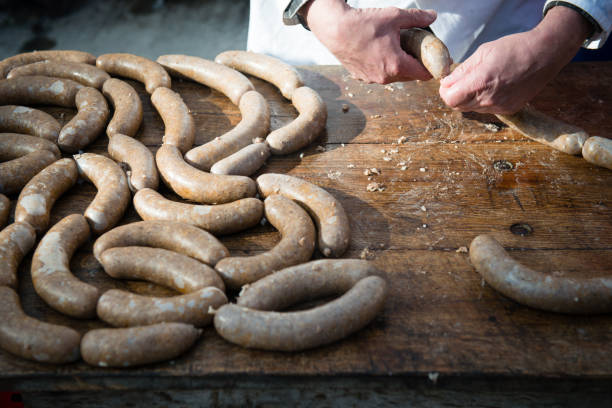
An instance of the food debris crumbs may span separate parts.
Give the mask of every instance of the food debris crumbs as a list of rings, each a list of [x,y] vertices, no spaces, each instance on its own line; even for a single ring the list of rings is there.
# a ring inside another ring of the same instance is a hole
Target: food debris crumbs
[[[354,168],[357,167],[353,164],[349,164],[348,163],[347,168]]]
[[[437,372],[431,372],[427,374],[430,381],[431,380],[434,384],[437,383],[438,377],[439,377],[439,373]]]
[[[349,105],[345,104],[343,104],[342,107],[342,112],[346,113],[347,112],[349,111]]]
[[[426,212],[427,210],[425,206],[423,205],[419,208],[423,211]]]
[[[363,174],[367,176],[376,175],[380,175],[381,173],[379,169],[375,168],[368,168],[370,169],[365,169]]]
[[[497,132],[501,130],[501,127],[493,123],[485,123],[484,126],[486,129],[492,132]]]
[[[361,252],[359,258],[365,260],[370,260],[374,258],[374,253],[367,247],[365,247]]]
[[[383,160],[386,162],[388,162],[392,160],[392,158],[388,156],[384,156],[386,157],[383,157]]]
[[[346,94],[348,95],[348,97],[352,98],[355,96],[353,95],[355,94],[351,93]]]
[[[343,174],[339,171],[334,171],[336,172],[330,171],[327,173],[327,177],[333,180],[337,179]]]
[[[462,246],[458,248],[455,252],[460,253],[468,253],[468,248],[466,246]]]
[[[386,186],[384,184],[376,182],[371,182],[373,183],[368,184],[366,188],[368,192],[381,192],[385,190],[386,188]]]
[[[426,172],[427,169],[422,167],[418,170],[421,172]]]
[[[317,146],[315,150],[321,152],[325,151],[325,148],[324,147],[319,145],[320,146]]]
[[[299,157],[301,160],[304,156],[304,153],[302,153],[304,152],[300,153]]]

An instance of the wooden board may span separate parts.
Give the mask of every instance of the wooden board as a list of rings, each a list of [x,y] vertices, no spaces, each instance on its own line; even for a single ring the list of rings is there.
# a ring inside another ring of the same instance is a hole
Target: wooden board
[[[612,273],[612,172],[526,139],[505,127],[493,132],[490,123],[502,126],[493,116],[458,113],[446,108],[438,96],[436,83],[414,82],[389,86],[369,85],[351,80],[341,67],[306,67],[301,70],[306,84],[320,92],[330,111],[326,132],[312,145],[295,154],[272,158],[260,172],[280,172],[302,177],[328,190],[340,200],[351,218],[351,247],[344,257],[355,258],[366,254],[380,269],[392,288],[384,312],[370,326],[345,340],[319,349],[297,353],[280,353],[246,350],[223,341],[210,327],[191,351],[174,361],[126,370],[93,368],[81,363],[57,366],[29,362],[0,351],[0,384],[5,388],[48,390],[80,390],[92,388],[138,388],[150,380],[164,378],[166,387],[226,375],[291,376],[426,376],[433,371],[445,376],[612,379],[612,356],[608,350],[612,340],[612,316],[568,316],[536,311],[512,302],[489,288],[471,266],[466,253],[456,252],[480,233],[491,233],[520,261],[536,269],[556,274],[598,276]],[[612,137],[612,63],[569,64],[533,103],[543,112],[585,128],[590,134]],[[172,87],[181,94],[193,113],[198,129],[196,143],[206,142],[232,128],[240,119],[240,112],[222,94],[192,82],[175,80]],[[144,293],[170,294],[167,290],[144,283],[117,282],[108,278],[91,254],[91,241],[77,253],[70,264],[77,277],[103,288],[121,287]],[[70,325],[83,332],[103,325],[97,321],[79,321],[59,315],[44,304],[33,292],[27,257],[20,270],[20,292],[26,313],[47,321]],[[252,255],[272,247],[279,236],[270,226],[260,226],[252,230],[221,238],[234,255]],[[138,137],[154,151],[160,145],[164,127],[141,84],[129,81],[139,92],[145,108],[145,122]],[[82,182],[59,200],[53,210],[52,223],[73,212],[83,212],[96,191],[93,186]],[[270,102],[273,129],[293,120],[297,111],[270,85],[253,78],[254,85]],[[87,151],[105,153],[107,138],[101,136]],[[57,117],[66,122],[74,112],[64,109],[48,108]],[[372,182],[384,183],[384,192],[368,192],[365,187]],[[139,220],[132,206],[121,223]],[[376,167],[381,172],[369,181],[363,170]],[[527,230],[533,231],[525,236],[513,233]]]

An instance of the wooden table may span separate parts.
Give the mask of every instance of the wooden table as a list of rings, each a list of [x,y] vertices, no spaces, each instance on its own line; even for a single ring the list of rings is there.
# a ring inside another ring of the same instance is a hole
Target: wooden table
[[[272,158],[260,172],[286,173],[312,181],[339,198],[349,215],[352,233],[347,258],[366,257],[376,263],[391,286],[385,310],[370,326],[342,341],[310,351],[291,353],[252,351],[229,344],[208,327],[194,349],[174,361],[132,369],[101,369],[81,363],[59,366],[32,363],[0,351],[0,388],[20,390],[39,404],[57,404],[57,391],[72,391],[72,405],[91,403],[101,391],[112,401],[136,401],[153,405],[195,399],[203,404],[271,405],[289,401],[300,407],[314,400],[324,405],[336,398],[348,404],[375,405],[386,402],[427,401],[463,405],[476,400],[493,405],[499,398],[515,396],[522,405],[568,402],[602,404],[612,403],[612,316],[562,316],[530,309],[505,298],[484,283],[463,251],[478,234],[491,233],[520,261],[537,270],[564,275],[597,276],[612,272],[612,172],[526,139],[501,125],[493,116],[455,113],[441,102],[435,81],[380,86],[355,82],[342,68],[318,66],[300,69],[306,84],[319,92],[327,104],[329,115],[326,133],[300,153]],[[590,134],[612,137],[612,63],[569,64],[533,102],[538,109],[586,129]],[[173,85],[191,109],[198,129],[196,141],[198,145],[224,133],[240,121],[240,112],[225,96],[193,82],[175,80]],[[91,241],[72,260],[72,270],[80,279],[103,288],[120,287],[143,293],[170,293],[146,283],[115,282],[107,278],[91,253]],[[30,256],[20,269],[20,291],[26,313],[44,320],[73,326],[82,332],[103,325],[97,321],[76,321],[54,312],[35,296],[29,276]],[[267,250],[278,240],[278,233],[268,225],[221,238],[233,255],[249,255]],[[95,193],[94,186],[81,182],[59,200],[53,210],[52,223],[73,212],[82,213]],[[138,137],[154,151],[160,145],[164,127],[141,84],[130,81],[141,94],[146,117]],[[253,78],[254,85],[270,103],[273,130],[295,118],[296,112],[271,85]],[[107,138],[101,136],[87,151],[106,154]],[[66,122],[74,112],[49,107],[54,116]],[[385,186],[383,191],[370,192],[365,189],[373,181]],[[131,206],[122,223],[140,219]],[[364,170],[377,168],[381,174],[367,177]],[[183,389],[181,398],[167,391]]]

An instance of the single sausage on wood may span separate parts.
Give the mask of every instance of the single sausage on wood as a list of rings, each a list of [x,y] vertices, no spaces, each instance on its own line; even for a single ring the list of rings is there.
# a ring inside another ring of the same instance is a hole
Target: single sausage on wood
[[[270,156],[270,148],[266,142],[259,143],[254,143],[244,147],[235,153],[215,163],[210,170],[212,174],[233,175],[249,176],[256,172],[265,162]]]
[[[270,114],[268,105],[265,99],[259,92],[253,91],[248,91],[242,97],[239,103],[239,107],[242,117],[241,121],[232,129],[226,133],[206,143],[189,150],[185,155],[185,161],[202,170],[207,171],[218,161],[236,152],[260,138],[265,138],[268,133],[270,125]]]
[[[279,195],[270,195],[264,202],[264,207],[266,218],[281,234],[281,239],[271,250],[257,255],[245,257],[228,257],[220,260],[215,267],[228,287],[237,288],[245,284],[253,282],[271,273],[292,265],[308,261],[311,257],[315,246],[315,228],[308,214],[297,204],[291,200]]]
[[[451,70],[452,59],[446,45],[432,33],[426,30],[418,28],[412,28],[410,29],[404,29],[400,31],[400,42],[403,49],[420,61],[434,78],[440,79],[448,75]]]
[[[604,138],[596,136],[591,136],[584,144],[582,150],[582,154],[585,160],[589,162],[612,170],[612,139]]]
[[[134,206],[140,217],[145,220],[162,220],[179,222],[196,226],[216,235],[223,235],[245,230],[258,224],[262,218],[264,210],[262,201],[255,198],[246,198],[234,201],[230,203],[215,205],[197,205],[172,201],[151,189],[142,189],[136,193],[133,200]]]
[[[79,83],[85,86],[100,89],[105,81],[111,77],[106,72],[90,64],[58,60],[45,60],[21,66],[14,68],[8,73],[7,78],[11,78],[21,76],[31,76],[38,75],[61,78],[70,79]]]
[[[0,193],[5,194],[12,194],[17,192],[35,175],[41,170],[58,159],[56,154],[48,150],[37,150],[20,157],[0,164]]]
[[[76,249],[87,241],[90,235],[89,226],[86,219],[81,214],[72,214],[62,219],[56,224],[44,235],[35,251],[32,259],[31,274],[34,288],[37,294],[50,306],[54,309],[69,316],[77,318],[95,318],[97,301],[101,294],[97,288],[80,280],[74,276],[70,270],[70,260]]]
[[[292,102],[299,113],[298,117],[287,125],[275,130],[268,135],[266,139],[270,147],[272,153],[276,155],[283,155],[292,153],[306,146],[316,139],[325,127],[327,118],[327,109],[324,102],[317,92],[308,87],[301,87],[293,92]]]
[[[254,90],[252,83],[244,75],[233,69],[221,64],[216,63],[212,61],[197,57],[182,55],[163,55],[157,58],[157,62],[167,69],[171,74],[185,77],[214,89],[224,94],[237,106],[241,98],[246,92]]]
[[[119,163],[126,163],[130,169],[126,171],[129,188],[134,192],[145,188],[157,189],[159,184],[159,178],[157,168],[154,157],[150,150],[142,143],[136,139],[119,133],[115,133],[108,143],[108,152],[111,158]]]
[[[63,151],[71,153],[75,153],[91,143],[103,132],[109,117],[109,109],[105,98],[96,88],[86,87],[78,91],[75,98],[75,104],[78,110],[77,114],[62,128],[58,138],[58,144]]]
[[[257,183],[260,193],[265,197],[271,194],[281,194],[296,201],[308,211],[314,220],[318,230],[318,247],[325,257],[340,257],[348,247],[350,239],[350,230],[348,218],[340,202],[325,190],[313,184],[299,178],[282,174],[268,173],[257,177]]]
[[[236,303],[240,306],[258,310],[280,311],[290,306],[314,299],[343,294],[355,285],[361,279],[378,273],[377,268],[370,261],[355,259],[346,259],[332,260],[322,259],[286,268],[265,277],[249,285],[245,285],[238,298]]]
[[[5,195],[1,194],[0,195],[0,230],[1,230],[6,226],[8,219],[10,211],[10,201]]]
[[[185,162],[179,149],[171,145],[163,144],[156,153],[156,162],[162,179],[172,190],[185,199],[208,204],[220,204],[234,201],[243,198],[255,196],[256,188],[254,181],[248,177],[240,176],[214,175],[197,169]]]
[[[122,290],[109,290],[101,296],[97,306],[97,312],[100,319],[115,327],[127,327],[140,326],[166,322],[178,322],[190,324],[196,327],[204,327],[211,323],[213,315],[209,313],[209,308],[217,309],[228,302],[224,292],[215,287],[206,287],[197,291],[184,295],[168,297],[155,297],[138,295]]]
[[[118,133],[133,137],[137,132],[143,119],[143,112],[142,103],[138,94],[134,88],[124,81],[115,78],[111,78],[104,83],[102,90],[103,94],[108,98],[114,108],[114,112],[112,118],[108,124],[106,132],[109,138]]]
[[[56,158],[59,158],[61,154],[56,143],[39,137],[15,133],[0,133],[0,160],[9,160],[27,155],[28,154],[40,150],[47,150],[53,153]]]
[[[96,58],[94,55],[86,52],[71,50],[48,50],[44,51],[37,51],[19,54],[12,56],[0,61],[0,78],[5,78],[10,71],[16,67],[41,61],[48,60],[59,60],[91,64],[95,64]]]
[[[225,291],[224,283],[214,269],[196,260],[184,255],[164,249],[134,246],[107,249],[100,256],[100,262],[107,274],[114,278],[121,279],[136,279],[149,281],[164,286],[172,288],[181,293],[190,293],[208,286],[213,286]]]
[[[172,359],[183,353],[193,345],[200,335],[201,331],[188,324],[180,323],[158,323],[160,324],[127,328],[97,329],[86,332],[81,342],[81,353],[84,360],[91,365],[103,367],[126,367],[147,364]]]
[[[78,332],[68,327],[47,323],[28,316],[23,312],[17,293],[9,287],[0,286],[0,347],[5,350],[22,358],[39,362],[59,364],[73,362],[79,359],[80,355],[79,349],[81,336]]]
[[[538,272],[524,266],[510,257],[501,245],[492,237],[488,235],[479,235],[472,242],[470,246],[470,259],[475,268],[483,277],[486,282],[499,292],[519,303],[535,308],[554,312],[574,314],[589,314],[608,313],[612,312],[612,277],[586,278],[576,278],[555,276]]]
[[[23,258],[32,248],[36,241],[36,234],[34,229],[29,224],[25,223],[15,222],[0,231],[0,286],[9,286],[16,289],[18,285],[17,270]]]
[[[120,220],[131,200],[131,196],[123,170],[112,160],[104,156],[91,153],[85,153],[74,156],[80,176],[94,184],[98,190],[94,198],[86,209],[84,214],[89,222],[93,232],[96,234],[101,234],[111,228]]]
[[[96,66],[111,74],[117,75],[133,79],[144,83],[148,93],[152,94],[158,87],[171,88],[171,81],[170,77],[164,68],[156,62],[140,56],[124,53],[101,54],[96,60]]]
[[[49,165],[31,179],[22,190],[18,198],[15,210],[15,221],[29,223],[39,235],[48,228],[51,209],[56,200],[66,191],[73,186],[78,178],[78,174],[76,163],[71,158],[65,158],[57,161]]]
[[[140,221],[117,227],[100,236],[96,241],[93,248],[93,253],[96,259],[100,261],[100,256],[105,250],[116,247],[137,246],[145,246],[170,250],[188,256],[208,265],[214,266],[221,259],[229,256],[229,251],[220,241],[211,234],[195,226],[179,222],[167,221]]]
[[[56,78],[41,76],[31,76],[27,77],[19,77],[0,80],[0,105],[16,104],[31,105],[54,105],[71,108],[75,106],[75,98],[76,94],[83,86],[77,82],[67,79]]]
[[[340,297],[324,305],[307,310],[294,312],[276,312],[255,310],[233,304],[224,305],[215,313],[214,322],[216,331],[226,340],[244,347],[268,350],[297,351],[312,348],[342,339],[364,327],[374,319],[383,309],[387,291],[386,281],[377,276],[369,276],[359,281],[347,292]]]
[[[234,69],[262,79],[275,85],[281,92],[284,97],[291,100],[293,92],[298,88],[302,87],[303,85],[300,75],[294,67],[281,61],[279,59],[262,54],[246,51],[240,51],[232,50],[223,52],[216,56],[215,62],[228,66]]]
[[[162,143],[174,145],[183,153],[187,152],[192,147],[195,137],[195,127],[193,119],[187,106],[184,102],[179,94],[167,88],[161,87],[155,90],[151,97],[151,101],[164,122],[165,129]]]
[[[11,105],[0,106],[0,130],[3,131],[15,132],[19,134],[28,134],[56,143],[61,127],[60,123],[47,113],[43,111],[23,106]]]

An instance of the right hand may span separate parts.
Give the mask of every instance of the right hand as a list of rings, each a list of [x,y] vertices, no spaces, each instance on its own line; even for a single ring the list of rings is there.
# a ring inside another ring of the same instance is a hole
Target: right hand
[[[385,84],[398,81],[423,80],[431,79],[431,75],[420,62],[402,50],[400,43],[400,29],[429,26],[435,19],[437,14],[433,10],[401,9],[395,7],[356,9],[350,7],[342,0],[313,0],[300,10],[310,29],[315,35],[336,57],[354,78],[370,83]]]

